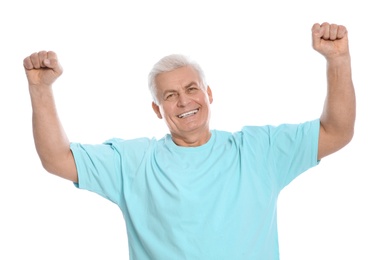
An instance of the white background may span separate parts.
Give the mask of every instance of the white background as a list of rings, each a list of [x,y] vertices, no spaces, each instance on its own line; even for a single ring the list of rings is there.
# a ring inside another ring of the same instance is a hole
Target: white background
[[[0,166],[0,259],[129,259],[125,225],[120,211],[115,205],[93,193],[76,189],[70,182],[46,173],[39,162],[33,143],[31,123],[31,109],[26,80],[22,64],[23,58],[36,51],[51,50],[56,51],[65,70],[54,86],[58,111],[71,142],[100,143],[112,137],[131,138],[144,136],[161,138],[167,131],[163,121],[157,119],[151,108],[151,99],[147,87],[147,75],[153,64],[164,55],[175,53],[187,54],[198,61],[204,69],[214,96],[211,127],[235,132],[245,125],[296,123],[317,118],[322,110],[326,87],[324,58],[311,48],[311,28],[313,23],[326,21],[345,25],[348,29],[358,107],[355,136],[352,142],[342,150],[322,160],[320,165],[304,173],[283,190],[279,197],[278,212],[280,251],[283,260],[373,259],[373,244],[372,129],[372,45],[372,16],[368,1],[315,0],[309,1],[284,0],[250,1],[168,1],[164,0],[124,1],[41,1],[13,0],[0,3],[0,126],[1,147]]]

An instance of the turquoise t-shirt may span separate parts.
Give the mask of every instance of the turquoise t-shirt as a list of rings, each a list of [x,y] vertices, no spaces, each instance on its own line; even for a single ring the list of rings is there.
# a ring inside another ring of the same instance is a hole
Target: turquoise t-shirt
[[[128,238],[130,259],[137,260],[176,260],[189,259],[238,260],[242,259],[265,260],[279,259],[276,204],[279,193],[282,189],[301,173],[318,164],[317,158],[319,127],[320,123],[318,119],[300,124],[284,124],[277,126],[247,126],[235,133],[213,130],[210,140],[204,145],[197,147],[180,147],[173,142],[169,134],[160,140],[145,138],[129,140],[113,139],[99,145],[71,144],[78,171],[79,182],[76,186],[96,193],[108,199],[119,206],[125,218]]]

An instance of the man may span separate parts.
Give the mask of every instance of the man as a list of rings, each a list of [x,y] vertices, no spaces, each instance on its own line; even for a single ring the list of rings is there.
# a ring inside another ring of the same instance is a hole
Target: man
[[[315,23],[312,28],[312,47],[327,59],[327,94],[321,118],[298,124],[286,124],[260,127],[246,126],[236,133],[209,129],[210,105],[213,100],[212,91],[206,83],[201,67],[180,55],[171,55],[159,60],[149,75],[149,87],[153,96],[153,109],[158,117],[165,120],[170,132],[160,140],[145,138],[129,140],[113,139],[99,145],[86,145],[70,143],[59,120],[53,97],[52,84],[63,72],[55,53],[42,51],[24,58],[24,66],[28,80],[33,112],[33,129],[36,148],[42,163],[47,171],[74,182],[77,187],[95,192],[117,204],[123,213],[126,222],[131,259],[267,259],[279,259],[276,216],[276,203],[279,192],[298,175],[319,163],[322,158],[344,147],[353,138],[355,115],[355,97],[352,79],[347,30],[344,26],[326,23],[321,24]]]

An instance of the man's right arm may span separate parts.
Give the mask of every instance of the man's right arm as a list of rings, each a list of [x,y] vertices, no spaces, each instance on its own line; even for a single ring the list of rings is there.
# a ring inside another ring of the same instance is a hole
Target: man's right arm
[[[32,108],[32,120],[34,140],[37,152],[44,168],[51,173],[74,182],[78,182],[78,177],[75,163],[73,155],[70,149],[70,143],[68,138],[59,119],[54,99],[52,85],[55,80],[61,75],[63,71],[61,66],[58,61],[57,56],[54,52],[41,51],[33,54],[25,58],[23,63],[28,81]]]

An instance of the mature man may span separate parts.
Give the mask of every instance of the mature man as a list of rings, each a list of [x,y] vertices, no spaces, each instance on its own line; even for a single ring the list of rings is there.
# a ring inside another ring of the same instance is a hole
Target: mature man
[[[355,110],[355,97],[352,79],[347,30],[344,26],[326,23],[321,24],[315,23],[312,28],[312,47],[327,59],[327,94],[323,111],[320,118],[298,124],[282,124],[278,126],[246,126],[234,133],[209,129],[210,105],[213,100],[212,92],[199,65],[180,55],[169,55],[156,63],[149,75],[149,87],[153,96],[153,109],[158,117],[165,120],[170,132],[161,140],[142,138],[129,140],[113,139],[98,145],[85,145],[77,143],[70,143],[59,120],[53,97],[52,84],[63,73],[55,52],[41,51],[23,59],[28,80],[33,112],[33,129],[36,148],[42,163],[47,171],[74,182],[77,187],[95,192],[117,204],[123,213],[126,222],[131,259],[256,259],[279,259],[276,216],[276,203],[279,192],[298,175],[319,163],[322,158],[340,149],[350,142],[354,132]]]

